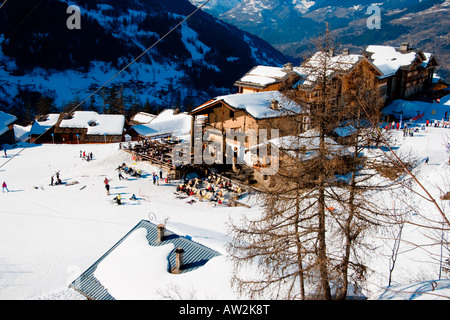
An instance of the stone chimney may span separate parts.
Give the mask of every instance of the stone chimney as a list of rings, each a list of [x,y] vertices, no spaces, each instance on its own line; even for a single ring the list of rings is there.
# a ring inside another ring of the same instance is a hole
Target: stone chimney
[[[279,104],[278,100],[272,100],[271,103],[271,109],[275,110],[279,110]]]
[[[330,48],[328,52],[328,55],[331,57],[333,57],[335,53],[335,49],[334,48]]]
[[[342,52],[342,55],[347,56],[348,56],[350,52],[349,48],[344,48]]]
[[[175,267],[172,272],[176,274],[182,273],[181,272],[181,270],[183,266],[183,259],[184,249],[180,247],[177,247],[175,250],[175,256],[176,254],[175,260],[176,264]]]
[[[408,51],[409,47],[409,43],[405,42],[403,42],[402,44],[401,42],[400,51],[400,52],[404,53]]]
[[[164,237],[165,229],[165,225],[163,224],[158,224],[157,227],[157,241],[158,243],[163,241]]]
[[[291,63],[285,63],[287,64],[283,65],[283,69],[282,69],[283,71],[289,73],[287,72],[292,72],[293,70],[293,64]]]

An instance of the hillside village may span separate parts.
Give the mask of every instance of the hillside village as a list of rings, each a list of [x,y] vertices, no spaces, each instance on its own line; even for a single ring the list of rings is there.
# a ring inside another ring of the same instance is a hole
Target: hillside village
[[[32,150],[60,147],[61,153],[98,149],[94,154],[94,160],[106,156],[94,173],[99,174],[100,167],[115,171],[106,175],[117,188],[121,177],[133,183],[143,182],[134,192],[141,204],[154,201],[143,189],[147,186],[165,185],[164,197],[172,196],[190,207],[186,211],[197,211],[205,220],[218,219],[219,223],[224,223],[224,217],[218,217],[217,209],[224,213],[232,207],[244,214],[255,205],[250,195],[277,187],[271,176],[276,176],[276,171],[270,171],[274,164],[281,165],[287,161],[270,154],[260,154],[254,151],[263,144],[288,150],[297,137],[281,129],[279,136],[263,141],[255,141],[251,139],[253,133],[283,125],[286,120],[286,112],[301,112],[300,142],[313,136],[314,128],[304,107],[283,94],[286,87],[296,90],[302,101],[312,105],[320,99],[320,85],[317,81],[324,54],[330,63],[327,76],[337,86],[333,100],[343,105],[352,80],[362,75],[369,77],[380,93],[384,108],[382,129],[406,133],[406,125],[411,129],[419,130],[426,123],[427,128],[440,130],[447,135],[450,128],[450,112],[448,84],[435,73],[440,58],[402,42],[398,47],[370,45],[360,54],[345,49],[341,52],[317,52],[297,67],[288,63],[281,67],[260,65],[246,71],[235,83],[238,93],[218,96],[185,112],[175,109],[166,109],[157,114],[138,112],[130,118],[120,114],[100,114],[94,111],[79,111],[45,114],[40,115],[27,127],[15,124],[16,116],[0,112],[0,141],[6,160],[4,173],[24,156],[14,157],[22,147]],[[199,226],[187,227],[190,218],[181,218],[180,222],[172,222],[170,205],[166,203],[160,207],[165,214],[145,214],[137,224],[128,216],[125,220],[135,226],[131,230],[122,226],[111,233],[120,241],[101,241],[103,250],[98,245],[95,258],[83,259],[83,267],[67,286],[87,299],[145,299],[174,298],[186,286],[197,284],[190,297],[196,299],[208,299],[219,294],[204,284],[198,284],[200,278],[210,279],[217,288],[227,288],[218,299],[236,298],[221,276],[227,271],[216,271],[221,266],[230,267],[224,260],[226,239],[215,238],[216,230],[201,231],[201,221]],[[78,182],[89,176],[88,163],[92,161],[80,152],[79,158],[86,173],[77,180],[62,180],[65,185],[78,184],[80,191],[91,185]],[[331,132],[327,139],[340,153],[344,149],[339,145],[352,130],[351,126],[345,126],[346,131]],[[117,199],[121,189],[115,189],[113,193],[118,204],[132,204],[132,198]],[[142,266],[130,268],[124,261],[134,259]],[[365,299],[369,297],[355,291],[348,296]],[[107,155],[112,149],[116,152],[112,164]],[[147,290],[157,282],[158,292]],[[196,204],[213,205],[193,209]],[[119,174],[118,179],[110,179],[111,174]],[[172,276],[183,274],[179,282]],[[431,112],[421,106],[433,107]],[[187,235],[186,230],[192,231],[195,235]],[[189,295],[182,295],[181,299],[189,299]],[[111,212],[118,213],[118,205]],[[119,282],[117,274],[124,275]],[[45,190],[36,183],[35,188]],[[210,160],[200,157],[210,155]],[[70,297],[65,292],[62,299]],[[132,288],[126,282],[135,284]]]
[[[215,97],[189,112],[182,112],[178,109],[167,109],[158,114],[139,112],[128,119],[123,115],[115,114],[100,114],[95,111],[78,111],[37,115],[32,124],[26,128],[13,124],[14,115],[5,116],[5,124],[10,130],[4,130],[2,137],[4,143],[14,144],[14,137],[20,135],[19,140],[33,143],[76,144],[90,143],[143,142],[150,140],[165,144],[169,160],[174,146],[183,142],[190,143],[191,158],[184,162],[192,164],[194,155],[194,125],[201,126],[202,134],[212,129],[224,136],[231,130],[246,137],[244,142],[225,140],[222,146],[224,163],[225,155],[231,153],[240,161],[243,181],[263,182],[262,175],[255,171],[262,163],[269,164],[271,159],[257,159],[250,148],[249,132],[277,127],[276,121],[281,123],[286,115],[285,110],[300,110],[301,106],[282,95],[285,86],[299,90],[308,105],[319,99],[315,81],[320,71],[321,52],[317,52],[296,68],[290,62],[282,67],[257,65],[234,82],[239,93]],[[344,104],[343,98],[348,87],[348,80],[367,71],[369,75],[376,83],[385,107],[397,100],[419,99],[423,101],[432,102],[447,94],[445,81],[434,73],[439,64],[438,58],[434,55],[415,48],[411,48],[408,43],[403,43],[398,47],[374,45],[368,46],[361,54],[351,53],[346,48],[341,52],[330,52],[331,57],[330,76],[338,82],[339,90],[335,93],[338,104]],[[302,112],[302,132],[311,129],[307,113]],[[385,118],[386,122],[402,120],[396,114],[388,114]],[[171,159],[164,164],[182,171],[182,167],[175,166]],[[442,120],[442,126],[448,125],[448,114]],[[139,156],[148,157],[148,152],[141,151]],[[15,126],[20,134],[12,134]],[[233,177],[238,173],[234,165]],[[203,142],[202,151],[207,145]]]

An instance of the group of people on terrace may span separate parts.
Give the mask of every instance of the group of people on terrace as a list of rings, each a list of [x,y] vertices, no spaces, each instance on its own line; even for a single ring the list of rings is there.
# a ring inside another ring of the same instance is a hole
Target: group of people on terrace
[[[245,191],[240,186],[232,183],[214,174],[212,174],[205,178],[200,179],[196,177],[185,181],[177,186],[176,191],[179,194],[185,194],[187,197],[192,196],[200,201],[218,202],[216,203],[221,204],[231,197],[238,196]]]
[[[133,152],[134,152],[137,157],[144,157],[151,158],[151,160],[155,160],[166,164],[171,166],[172,160],[172,146],[155,140],[146,139],[138,142],[133,145],[129,144],[123,148],[128,149]]]

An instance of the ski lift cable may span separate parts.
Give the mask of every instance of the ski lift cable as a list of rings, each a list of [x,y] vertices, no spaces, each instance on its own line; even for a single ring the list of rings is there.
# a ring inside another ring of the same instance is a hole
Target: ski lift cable
[[[9,38],[11,34],[15,33],[15,32],[34,12],[39,6],[42,2],[44,0],[39,0],[35,5],[27,14],[19,23],[9,34],[5,34],[5,38],[0,42],[0,46]],[[7,1],[8,0],[5,0],[0,7],[0,9],[2,8]]]
[[[0,9],[6,4],[7,0],[6,0],[0,5]]]
[[[165,38],[177,29],[186,21],[190,18],[197,12],[201,9],[212,0],[207,0],[204,2],[191,13],[187,16],[180,22],[171,29],[135,58],[108,80],[92,93],[89,95],[82,101],[72,109],[68,112],[64,113],[67,115],[72,113],[77,110],[80,106],[97,93],[133,64]],[[9,159],[0,165],[0,168],[4,167],[8,163],[18,155],[26,149],[26,147],[24,147],[15,154]],[[36,140],[46,133],[44,132],[37,137]],[[46,130],[47,131],[55,126],[55,124]]]

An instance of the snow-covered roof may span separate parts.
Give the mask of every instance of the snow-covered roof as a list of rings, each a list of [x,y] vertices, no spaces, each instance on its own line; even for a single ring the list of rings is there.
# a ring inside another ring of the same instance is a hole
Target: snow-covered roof
[[[194,272],[198,269],[203,267],[212,259],[221,255],[217,252],[186,237],[180,236],[166,229],[162,241],[158,241],[157,225],[145,220],[141,221],[93,265],[89,268],[77,279],[71,283],[70,287],[93,299],[154,299],[156,294],[170,283],[181,283],[197,278],[199,280],[192,284],[202,287],[214,283],[216,272]],[[172,275],[169,271],[175,267],[175,250],[178,246],[184,250],[183,259],[183,267],[180,274]]]
[[[288,150],[288,154],[294,157],[296,156],[294,150],[303,150],[305,151],[301,156],[303,160],[307,160],[312,159],[316,156],[320,141],[319,135],[317,130],[311,129],[297,136],[285,136],[269,140],[261,144],[249,147],[246,151],[251,151],[256,150],[265,145],[269,145],[269,144],[278,148],[281,150]],[[325,137],[325,143],[330,153],[337,155],[349,154],[349,152],[347,148],[339,144],[329,137]]]
[[[266,91],[262,92],[234,94],[219,96],[204,104],[194,109],[191,113],[194,113],[206,108],[219,101],[222,101],[234,109],[238,109],[246,111],[249,114],[256,119],[278,117],[286,114],[286,110],[294,112],[298,112],[302,109],[298,104],[288,98],[278,91]],[[276,110],[271,108],[271,104],[274,100],[278,101],[280,107]]]
[[[76,111],[70,119],[65,119],[60,122],[59,127],[64,128],[87,128],[87,135],[122,135],[125,123],[125,115],[102,114],[92,111]]]
[[[323,74],[325,70],[328,78],[338,72],[349,72],[360,60],[364,58],[362,55],[353,54],[339,55],[334,55],[332,56],[328,53],[320,51],[315,53],[312,57],[307,60],[300,66],[294,68],[294,71],[301,76],[300,84],[306,86],[314,86],[316,82]]]
[[[41,135],[54,125],[55,125],[59,118],[60,114],[47,114],[49,115],[42,116],[38,119],[34,121],[31,127],[30,132],[31,135]]]
[[[132,120],[141,123],[148,123],[152,121],[152,120],[156,118],[156,115],[144,112],[138,112],[130,119]]]
[[[414,62],[417,56],[417,51],[412,51],[402,52],[396,48],[391,46],[375,45],[369,45],[365,51],[372,54],[370,58],[373,62],[376,67],[383,73],[383,77],[388,77],[393,75],[403,66],[407,66]],[[430,53],[424,53],[426,58],[423,62],[425,67],[433,55]]]
[[[174,110],[170,109],[166,109],[157,115],[151,122],[143,124],[139,124],[132,127],[138,134],[146,137],[159,136],[165,135],[180,136],[185,135],[189,133],[191,128],[191,121],[192,117],[186,113],[181,113],[175,114]]]
[[[236,82],[236,85],[240,85],[244,84],[255,85],[265,87],[271,84],[280,82],[288,73],[284,68],[258,65],[248,72],[241,78]]]
[[[1,135],[8,131],[8,126],[18,119],[17,118],[16,116],[15,116],[2,111],[0,111],[0,135]]]

